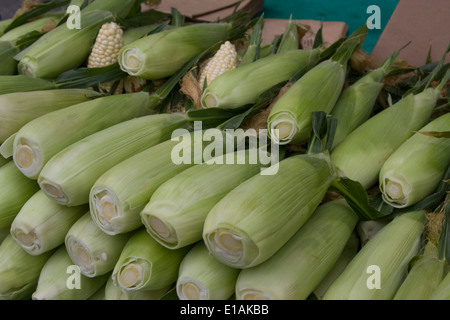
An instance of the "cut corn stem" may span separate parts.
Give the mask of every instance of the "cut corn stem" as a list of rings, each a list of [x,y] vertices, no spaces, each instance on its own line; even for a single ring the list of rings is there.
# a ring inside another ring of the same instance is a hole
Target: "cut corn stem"
[[[261,163],[250,161],[248,151],[236,151],[232,156],[236,159],[232,164],[222,165],[230,154],[214,159],[209,163],[204,163],[185,170],[161,185],[153,194],[149,202],[140,213],[142,220],[148,231],[161,245],[171,249],[179,248],[202,240],[203,224],[208,213],[218,201],[222,199],[225,195],[244,181],[257,174],[263,167]]]
[[[51,251],[37,256],[30,255],[20,247],[18,243],[9,234],[3,241],[0,246],[0,300],[29,300],[36,288],[41,270],[52,253]]]
[[[277,175],[256,175],[248,179],[232,190],[213,207],[206,217],[203,230],[203,239],[212,255],[228,266],[240,268],[247,268],[255,266],[265,261],[284,245],[309,218],[322,200],[334,177],[334,171],[326,153],[322,154],[298,155],[286,158],[279,162],[279,169]]]
[[[421,236],[424,229],[426,219],[423,211],[411,211],[396,217],[373,237],[358,253],[345,269],[343,272],[329,288],[325,294],[322,300],[391,300],[401,285],[407,273],[409,261],[419,252],[421,241]]]
[[[32,120],[48,113],[99,97],[101,95],[93,90],[83,89],[53,89],[49,90],[42,90],[26,92],[16,92],[0,95],[0,117],[2,120],[2,125],[0,128],[0,143],[2,143],[9,137],[14,134],[24,125]]]
[[[418,202],[430,194],[437,186],[443,178],[446,171],[450,163],[450,139],[443,138],[439,138],[427,135],[430,132],[446,132],[450,131],[450,113],[446,113],[431,121],[427,124],[398,147],[389,157],[382,166],[379,176],[379,185],[384,201],[395,208],[403,208],[408,207]]]
[[[236,284],[236,299],[241,300],[247,300],[247,294],[252,301],[256,297],[272,300],[305,300],[326,276],[338,260],[344,249],[358,221],[358,217],[343,199],[328,202],[318,207],[311,217],[289,241],[268,260],[257,266],[241,271]]]
[[[109,169],[128,158],[157,144],[169,139],[173,130],[185,126],[187,121],[185,115],[179,114],[155,114],[125,121],[88,136],[64,149],[51,158],[43,168],[38,178],[38,182],[42,190],[51,198],[64,205],[73,206],[89,203],[89,193],[96,180]]]
[[[34,181],[27,178],[20,172],[12,161],[0,167],[0,195],[1,193],[0,202],[0,229],[6,228],[10,228],[13,221],[23,206],[39,189],[38,184]]]
[[[80,274],[78,269],[73,267],[73,263],[64,245],[62,245],[53,253],[46,262],[41,271],[36,289],[32,295],[32,300],[86,300],[106,284],[109,274],[90,278]],[[70,278],[73,274],[73,279]]]
[[[175,282],[177,278],[180,263],[190,247],[173,250],[165,248],[157,243],[147,232],[143,227],[134,233],[125,245],[115,266],[112,275],[114,284],[119,286],[125,290],[156,290],[165,288]]]
[[[74,223],[88,210],[87,206],[70,207],[59,205],[46,196],[40,189],[25,203],[15,218],[11,226],[11,234],[21,247],[30,254],[34,255],[38,255],[56,248],[63,244],[66,234]]]
[[[239,269],[228,267],[210,255],[203,241],[200,241],[193,246],[185,256],[182,261],[179,268],[179,272],[176,284],[177,294],[180,300],[226,300],[233,296],[235,289],[236,281],[240,271]]]
[[[65,239],[65,244],[68,253],[74,264],[78,266],[82,274],[88,277],[97,277],[108,273],[112,271],[119,257],[124,246],[132,234],[130,233],[113,236],[108,235],[99,229],[95,223],[91,218],[90,213],[88,211],[74,223],[67,233]]]
[[[31,121],[25,125],[17,132],[13,146],[13,158],[17,166],[24,175],[31,179],[37,179],[44,165],[56,154],[72,144],[90,135],[119,123],[152,113],[153,111],[148,104],[149,97],[147,93],[136,93],[134,94],[124,94],[117,96],[107,96],[84,102],[47,114]]]

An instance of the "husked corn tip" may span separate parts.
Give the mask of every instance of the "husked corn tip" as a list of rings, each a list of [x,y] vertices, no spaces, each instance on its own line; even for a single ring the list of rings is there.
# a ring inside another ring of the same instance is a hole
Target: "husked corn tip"
[[[118,24],[113,22],[103,24],[99,32],[88,60],[88,67],[91,68],[100,67],[104,67],[112,64],[118,62],[118,51],[122,48],[123,44],[123,31]]]
[[[234,69],[237,65],[237,53],[234,45],[229,41],[227,41],[221,45],[221,46],[214,56],[207,61],[205,66],[201,68],[199,80],[201,86],[203,87],[205,79],[206,78],[208,86],[212,80],[221,74],[227,71]]]

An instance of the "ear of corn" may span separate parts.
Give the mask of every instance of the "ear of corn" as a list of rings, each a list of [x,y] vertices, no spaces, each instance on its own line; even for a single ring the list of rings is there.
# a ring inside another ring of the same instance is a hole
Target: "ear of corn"
[[[51,14],[53,15],[44,16],[35,20],[30,21],[7,32],[0,37],[0,41],[15,41],[26,34],[34,31],[42,33],[48,32],[56,26],[62,18],[62,14]]]
[[[22,207],[39,189],[39,187],[36,182],[29,179],[22,175],[12,161],[0,167],[0,195],[1,193],[0,202],[0,229],[9,228]]]
[[[420,247],[421,235],[424,229],[425,221],[425,216],[423,211],[412,211],[403,214],[397,217],[376,234],[357,254],[348,265],[343,272],[329,288],[322,299],[327,300],[388,300],[392,299],[405,278],[410,260],[418,253]]]
[[[90,0],[87,6],[82,9],[82,13],[84,14],[91,11],[99,11],[103,10],[108,11],[112,13],[119,18],[125,18],[129,15],[135,4],[137,0],[93,0],[95,1]]]
[[[176,282],[179,266],[189,247],[173,250],[167,249],[160,245],[149,235],[145,229],[140,229],[133,234],[127,242],[121,253],[112,273],[113,280],[115,284],[126,290],[156,290],[164,288]]]
[[[115,284],[113,278],[109,277],[105,287],[105,300],[132,300],[136,301],[143,300],[160,300],[169,290],[171,286],[160,289],[152,290],[126,290],[119,286]]]
[[[88,211],[74,223],[67,233],[65,239],[65,246],[70,257],[73,263],[79,267],[81,274],[91,278],[107,274],[113,270],[115,265],[118,260],[122,250],[128,240],[132,234],[130,233],[113,236],[108,235],[99,229],[95,223],[91,218],[90,213]]]
[[[233,296],[235,289],[236,281],[240,271],[239,269],[228,267],[210,255],[203,241],[200,241],[194,245],[184,257],[180,265],[176,285],[177,294],[180,300],[226,300]]]
[[[303,68],[310,68],[318,63],[320,56],[321,49],[315,49],[311,50],[293,50],[283,53],[261,58],[254,62],[238,67],[223,74],[213,80],[204,91],[202,95],[201,101],[203,108],[211,108],[234,109],[242,107],[252,103],[256,103],[260,95],[276,85],[288,80],[297,72]]]
[[[220,162],[205,163],[189,168],[162,184],[153,194],[149,202],[140,213],[142,220],[148,231],[161,245],[171,249],[183,247],[194,243],[202,239],[203,224],[208,213],[218,201],[224,197],[227,193],[249,178],[257,174],[262,169],[262,163],[250,161],[248,150],[234,152],[235,159],[234,164],[223,164],[228,155],[220,156]]]
[[[13,57],[21,50],[17,47],[16,47],[13,41],[0,41],[0,58],[2,62],[0,66],[0,75],[13,75],[17,74],[17,61]]]
[[[450,113],[446,113],[431,121],[400,145],[389,157],[384,163],[380,171],[379,178],[379,186],[383,196],[384,201],[390,205],[397,208],[403,208],[411,206],[424,198],[432,192],[443,178],[445,172],[450,164],[450,139],[434,137],[426,134],[430,132],[441,132],[450,131]]]
[[[203,230],[203,238],[211,254],[224,263],[232,267],[243,268],[253,267],[265,261],[284,245],[308,219],[322,200],[334,177],[333,169],[326,154],[314,154],[306,155],[302,154],[286,158],[279,162],[279,169],[276,175],[256,175],[245,181],[231,191],[215,205],[206,217]],[[282,208],[278,203],[283,203]]]
[[[86,206],[70,207],[60,205],[49,199],[40,189],[24,204],[17,215],[14,219],[11,226],[11,235],[26,252],[33,255],[38,255],[56,248],[63,244],[65,236],[71,227],[88,209]]]
[[[2,119],[2,125],[0,128],[0,143],[3,143],[7,138],[15,133],[24,125],[30,121],[50,112],[57,110],[95,98],[100,95],[94,91],[86,89],[53,89],[51,90],[43,90],[28,92],[16,92],[0,95],[0,116]]]
[[[32,295],[32,300],[86,300],[101,288],[107,281],[109,274],[90,278],[80,274],[78,279],[71,279],[71,274],[76,278],[79,272],[73,263],[64,245],[58,248],[48,259],[42,268],[39,277],[36,289]]]
[[[6,32],[4,32],[9,25],[14,19],[12,18],[8,18],[10,19],[6,19],[0,20],[0,35],[2,35]]]
[[[35,256],[30,255],[20,247],[14,239],[9,234],[3,241],[0,246],[0,300],[27,300],[31,298],[32,294],[35,290],[37,285],[41,269],[49,258],[52,252],[45,253],[41,255]]]
[[[439,259],[437,247],[429,241],[426,245],[423,254],[419,256],[418,260],[415,261],[403,282],[393,298],[393,300],[429,300],[431,296],[443,279],[445,275],[446,264],[444,260]]]
[[[19,53],[15,58],[19,61],[18,66],[19,74],[23,74],[27,76],[50,79],[55,78],[63,72],[81,66],[88,57],[93,43],[100,28],[105,23],[113,20],[113,14],[106,11],[93,10],[80,15],[80,19],[82,24],[81,29],[68,29],[65,23],[46,33],[30,46]]]
[[[186,117],[181,114],[155,114],[125,121],[105,129],[76,142],[58,153],[47,162],[39,175],[38,182],[42,190],[50,197],[59,203],[70,206],[74,206],[89,203],[89,193],[96,180],[109,169],[128,158],[152,146],[169,139],[172,131],[186,125]]]
[[[98,98],[94,100],[79,103],[51,113],[44,115],[25,124],[16,134],[13,145],[13,158],[17,166],[24,175],[31,179],[37,179],[44,165],[55,155],[70,145],[90,135],[119,123],[149,114],[153,112],[148,106],[148,93],[135,93],[116,96],[107,96]]]
[[[444,278],[433,292],[430,297],[429,300],[450,300],[450,272],[447,272],[446,276]]]
[[[33,78],[23,75],[0,75],[0,95],[17,92],[24,92],[45,90],[52,89],[57,89],[56,85],[52,81],[43,79]]]
[[[119,53],[119,63],[122,70],[130,75],[138,76],[146,79],[153,80],[165,78],[172,75],[191,59],[205,50],[216,44],[227,40],[232,28],[230,23],[197,23],[196,24],[184,26],[159,32],[137,40],[123,47]]]
[[[404,142],[416,131],[423,127],[428,121],[436,105],[437,100],[440,96],[440,90],[436,88],[428,88],[418,94],[410,94],[400,100],[393,105],[376,114],[362,124],[353,131],[338,145],[331,152],[331,160],[343,175],[362,184],[366,189],[372,186],[377,182],[380,170],[388,157]]]
[[[305,300],[320,283],[338,260],[349,239],[358,220],[357,216],[343,199],[328,202],[318,207],[308,220],[285,245],[270,258],[257,266],[241,271],[236,284],[236,299],[241,300],[267,299],[272,300]]]

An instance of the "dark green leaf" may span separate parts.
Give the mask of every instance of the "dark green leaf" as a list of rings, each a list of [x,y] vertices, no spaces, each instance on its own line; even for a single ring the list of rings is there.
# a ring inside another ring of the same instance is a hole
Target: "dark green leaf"
[[[176,290],[176,287],[170,289],[164,296],[159,299],[161,300],[179,300]]]
[[[450,205],[446,205],[444,210],[444,220],[442,225],[441,234],[439,240],[438,246],[439,252],[439,258],[442,260],[446,260],[448,264],[449,262],[450,264]]]
[[[308,144],[308,153],[320,153],[326,151],[330,152],[334,138],[335,133],[337,125],[337,120],[324,112],[313,112],[312,117],[312,132],[311,132]]]
[[[55,81],[58,87],[63,88],[85,88],[97,85],[101,83],[107,83],[114,82],[123,78],[127,76],[127,73],[123,72],[117,63],[106,67],[96,68],[80,68],[67,71],[58,76]]]
[[[171,21],[171,25],[178,27],[180,27],[184,25],[186,19],[185,16],[180,13],[176,8],[172,7],[171,10],[171,17],[172,17]]]

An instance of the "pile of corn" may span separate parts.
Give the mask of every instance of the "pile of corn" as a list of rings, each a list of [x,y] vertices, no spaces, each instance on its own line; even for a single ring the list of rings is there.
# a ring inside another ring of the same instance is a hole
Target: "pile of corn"
[[[290,20],[285,33],[268,45],[260,46],[261,19],[238,25],[247,29],[237,37],[235,22],[202,23],[181,21],[163,13],[152,23],[131,24],[140,14],[135,0],[72,1],[70,9],[79,8],[80,29],[69,28],[66,8],[11,27],[13,19],[0,22],[0,251],[0,298],[6,300],[32,299],[37,300],[152,300],[169,299],[192,300],[450,300],[448,204],[450,152],[450,115],[446,93],[450,72],[443,59],[433,64],[431,70],[399,67],[397,50],[382,64],[359,70],[354,66],[367,30],[362,28],[333,46],[302,49],[296,25]],[[217,141],[227,145],[229,120],[241,119],[236,129],[267,129],[272,153],[280,152],[275,174],[262,174],[269,168],[262,160],[250,161],[255,146],[212,153],[217,146],[192,124],[200,118],[219,120]],[[324,149],[314,149],[315,117],[322,112],[337,125]],[[344,179],[356,184],[367,198],[382,200],[372,207],[378,215],[364,217],[358,209],[357,195],[341,192]],[[186,150],[187,161],[174,162],[174,155]],[[71,83],[70,74],[87,76]],[[262,99],[270,91],[273,98]]]

